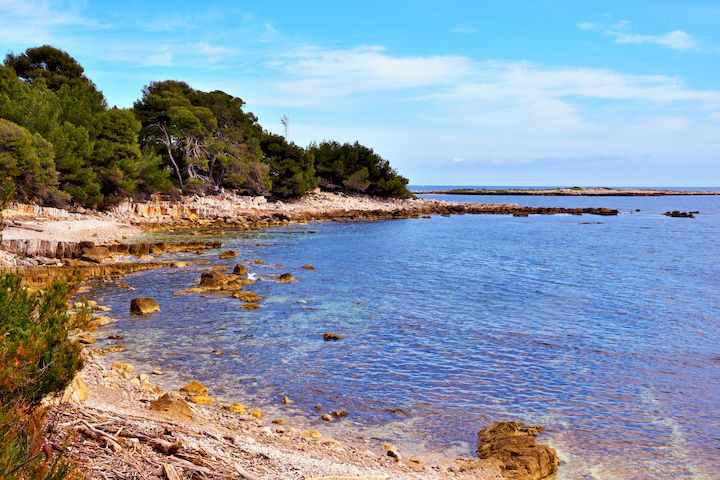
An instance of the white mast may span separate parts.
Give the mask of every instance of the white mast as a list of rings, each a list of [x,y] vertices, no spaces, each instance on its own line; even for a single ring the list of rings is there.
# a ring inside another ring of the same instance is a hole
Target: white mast
[[[286,114],[281,119],[281,123],[284,127],[284,134],[286,141],[288,137],[288,131],[289,119]]]

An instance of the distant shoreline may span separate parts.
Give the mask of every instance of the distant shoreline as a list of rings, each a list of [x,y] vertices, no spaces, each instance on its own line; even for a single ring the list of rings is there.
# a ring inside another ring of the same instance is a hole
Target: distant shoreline
[[[467,188],[440,190],[422,190],[412,192],[417,195],[429,194],[440,195],[471,195],[504,196],[512,195],[517,196],[689,196],[715,196],[720,195],[720,191],[659,189],[647,188],[616,188],[594,187],[583,188],[578,187],[570,188],[515,189],[483,189]]]

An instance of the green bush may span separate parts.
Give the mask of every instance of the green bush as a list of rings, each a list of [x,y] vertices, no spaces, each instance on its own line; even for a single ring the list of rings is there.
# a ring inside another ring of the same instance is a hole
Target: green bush
[[[67,315],[66,301],[71,288],[64,282],[56,282],[42,292],[32,293],[21,284],[21,278],[16,275],[0,275],[0,479],[63,479],[69,470],[68,466],[57,459],[49,461],[43,451],[42,419],[43,412],[39,405],[43,397],[63,390],[71,381],[82,365],[79,345],[69,339],[69,331],[76,326],[76,320]]]

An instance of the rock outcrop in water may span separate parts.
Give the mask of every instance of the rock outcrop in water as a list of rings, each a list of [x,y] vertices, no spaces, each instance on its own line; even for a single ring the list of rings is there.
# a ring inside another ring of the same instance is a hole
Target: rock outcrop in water
[[[685,212],[677,210],[673,210],[675,211],[669,211],[664,213],[665,216],[676,218],[695,218],[695,214],[700,212]]]
[[[131,314],[136,315],[147,315],[151,313],[157,312],[161,311],[158,302],[151,298],[140,297],[142,298],[136,298],[131,301],[130,310]]]
[[[536,440],[536,436],[543,431],[543,426],[529,426],[519,422],[497,422],[481,430],[478,434],[477,454],[482,459],[492,459],[498,462],[504,478],[516,480],[539,480],[544,479],[557,472],[559,461],[556,451],[547,445],[539,444]]]

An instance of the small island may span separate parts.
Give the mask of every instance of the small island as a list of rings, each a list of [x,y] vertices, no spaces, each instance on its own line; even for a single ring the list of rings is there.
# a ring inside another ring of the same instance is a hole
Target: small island
[[[465,195],[520,196],[664,196],[703,195],[720,195],[720,191],[700,190],[686,190],[655,188],[622,188],[600,187],[576,187],[538,188],[502,189],[486,188],[464,188],[444,190],[424,190],[413,192],[417,194],[450,195]]]

